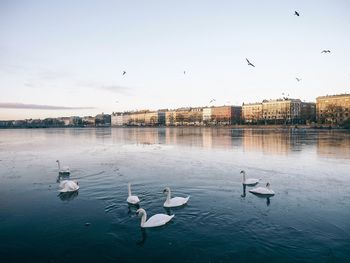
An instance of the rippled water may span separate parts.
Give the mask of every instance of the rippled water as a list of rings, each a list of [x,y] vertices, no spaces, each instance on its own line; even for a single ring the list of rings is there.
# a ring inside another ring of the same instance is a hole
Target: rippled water
[[[222,129],[200,128],[104,128],[100,129],[68,129],[0,130],[0,262],[148,262],[297,262],[350,262],[350,133],[338,131]],[[141,198],[141,205],[149,215],[157,213],[175,213],[175,218],[167,225],[159,228],[142,230],[134,208],[129,208],[126,202],[128,181],[132,183],[133,192]],[[71,178],[79,181],[80,189],[77,194],[66,196],[58,195],[56,158],[71,168]],[[249,177],[261,178],[261,185],[269,181],[276,195],[268,200],[252,195],[247,191],[244,197],[240,173],[243,168]],[[182,196],[191,195],[189,204],[181,208],[166,210],[162,207],[165,197],[162,192],[165,186],[170,186],[174,195]]]

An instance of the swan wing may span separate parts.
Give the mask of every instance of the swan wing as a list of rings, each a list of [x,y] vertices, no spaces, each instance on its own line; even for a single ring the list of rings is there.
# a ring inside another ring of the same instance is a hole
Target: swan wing
[[[170,221],[174,216],[175,215],[168,216],[170,215],[162,214],[157,214],[151,217],[144,223],[143,227],[156,227],[164,225]]]
[[[244,184],[247,185],[253,185],[258,184],[259,180],[260,179],[251,178],[249,178],[245,180]]]
[[[267,187],[257,187],[259,188],[255,188],[248,191],[255,194],[266,195],[273,195],[275,194],[274,191],[271,190],[266,188]]]
[[[130,196],[127,198],[127,202],[131,204],[138,204],[140,201],[138,197],[136,196]]]
[[[170,199],[169,202],[165,202],[164,205],[164,207],[174,207],[181,206],[187,203],[190,197],[191,196],[189,196],[185,198],[183,197],[175,197]]]
[[[79,189],[79,185],[77,184],[73,181],[72,181],[65,180],[60,183],[60,188],[62,188],[62,189],[58,191],[62,192],[68,192],[77,191]]]

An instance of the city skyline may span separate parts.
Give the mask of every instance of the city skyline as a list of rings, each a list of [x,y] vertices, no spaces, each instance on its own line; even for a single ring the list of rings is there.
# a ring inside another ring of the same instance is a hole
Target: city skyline
[[[350,38],[347,33],[349,3],[345,1],[319,1],[283,3],[276,1],[261,2],[257,1],[242,2],[236,1],[199,1],[170,3],[162,1],[152,1],[148,3],[136,3],[106,1],[101,4],[77,1],[73,3],[36,1],[29,2],[15,1],[0,1],[0,35],[2,39],[0,46],[0,120],[16,119],[94,115],[98,113],[140,109],[178,108],[188,105],[240,105],[244,102],[254,102],[266,99],[283,97],[282,93],[308,101],[314,101],[318,95],[349,93],[350,75],[349,54]],[[256,66],[247,66],[246,58]],[[320,53],[329,49],[332,53]],[[301,16],[294,16],[296,10]]]

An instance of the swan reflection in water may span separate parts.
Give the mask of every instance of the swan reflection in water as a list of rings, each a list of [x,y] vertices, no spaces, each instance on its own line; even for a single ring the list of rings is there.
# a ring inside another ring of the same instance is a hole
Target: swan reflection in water
[[[128,210],[127,214],[130,215],[134,216],[135,214],[136,216],[136,212],[140,207],[140,205],[139,204],[131,205],[133,204],[128,204]]]
[[[270,199],[271,196],[263,196],[265,195],[253,194],[256,196],[260,198],[266,199],[266,205],[269,206],[271,202]],[[246,197],[246,185],[242,184],[243,186],[243,192],[241,196],[242,197],[244,197],[242,198]]]
[[[70,178],[70,176],[68,175],[60,175],[60,173],[57,177],[57,178],[56,182],[59,183],[62,181],[60,180],[66,180]]]
[[[242,193],[241,197],[246,197],[246,185],[244,184],[242,184],[243,188],[243,195]]]
[[[146,241],[147,237],[146,229],[142,228],[140,228],[141,232],[141,240],[140,240],[135,243],[139,246],[143,246]]]
[[[75,191],[73,192],[62,192],[58,194],[58,197],[63,201],[71,201],[77,197],[79,192],[80,191]]]

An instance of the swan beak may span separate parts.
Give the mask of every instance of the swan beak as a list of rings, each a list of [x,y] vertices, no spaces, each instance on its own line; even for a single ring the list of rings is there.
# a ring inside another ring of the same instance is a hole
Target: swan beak
[[[166,193],[168,191],[165,189],[164,188],[163,193]]]

